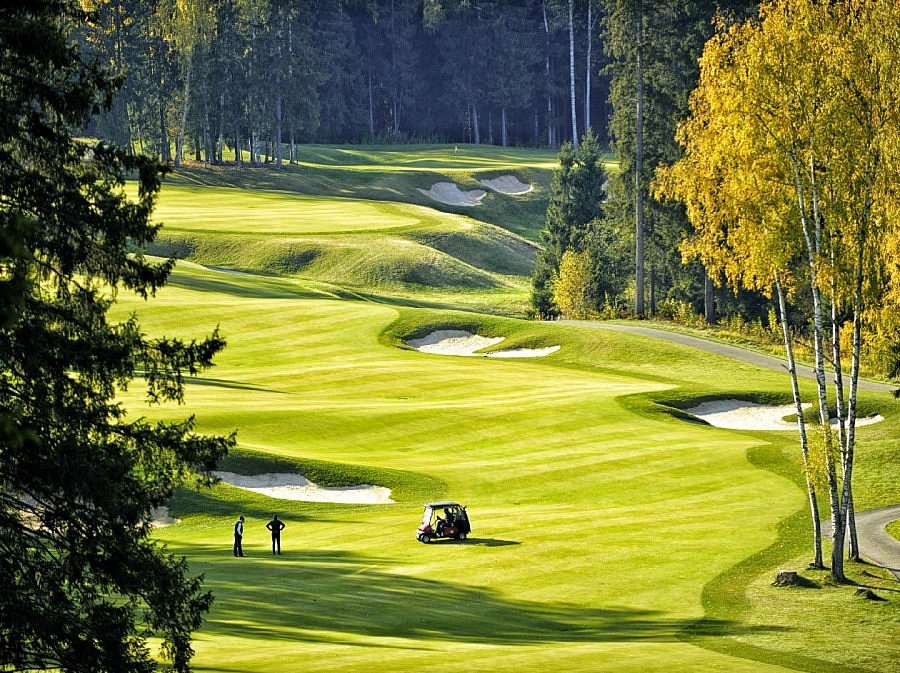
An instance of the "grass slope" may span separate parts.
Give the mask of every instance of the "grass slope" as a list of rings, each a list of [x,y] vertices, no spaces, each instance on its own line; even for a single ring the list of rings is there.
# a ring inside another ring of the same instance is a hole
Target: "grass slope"
[[[844,588],[831,589],[829,610],[818,614],[802,594],[794,593],[784,614],[807,620],[788,624],[770,613],[788,594],[769,595],[760,585],[770,568],[801,553],[778,526],[804,507],[804,492],[796,485],[792,438],[774,433],[734,433],[682,420],[674,407],[701,396],[783,396],[784,377],[646,338],[554,325],[349,300],[295,280],[228,275],[229,291],[209,286],[211,272],[186,265],[156,300],[146,305],[122,297],[117,311],[138,310],[148,333],[187,337],[218,323],[230,344],[211,373],[188,386],[188,408],[153,408],[153,417],[176,418],[195,412],[202,432],[238,432],[241,450],[230,465],[251,473],[293,465],[314,471],[326,484],[368,479],[394,487],[398,505],[365,507],[276,501],[222,484],[207,492],[184,491],[172,505],[184,523],[158,531],[158,537],[205,575],[218,600],[196,641],[196,670],[225,671],[388,671],[501,670],[548,671],[762,671],[803,670],[897,670],[894,644],[868,648],[866,660],[856,656],[860,642],[877,643],[898,613],[896,598],[877,606],[884,618],[866,619],[873,607],[854,602]],[[507,337],[507,346],[561,345],[560,352],[539,361],[429,356],[403,347],[403,338],[450,325]],[[474,531],[467,544],[419,544],[413,537],[423,499],[456,498],[469,505]],[[875,449],[860,455],[862,475],[892,450],[899,417],[884,398],[868,397],[889,419],[880,427],[860,429],[861,441]],[[855,624],[851,648],[823,651],[817,643],[839,619]],[[286,522],[283,557],[272,558],[263,524],[276,510]],[[230,557],[231,524],[240,512],[248,517],[245,560]],[[896,497],[896,487],[885,482],[878,497]],[[137,389],[124,397],[136,412],[140,406]]]
[[[297,165],[284,164],[278,171],[270,165],[260,168],[238,168],[229,162],[222,166],[211,167],[188,164],[166,180],[171,184],[244,188],[248,182],[248,171],[252,172],[252,184],[257,189],[292,192],[310,195],[339,196],[368,200],[413,203],[444,212],[468,215],[499,226],[535,242],[543,225],[552,171],[558,166],[554,150],[497,147],[481,145],[343,146],[305,145],[298,147]],[[488,192],[480,205],[474,207],[452,206],[437,202],[418,192],[442,181],[456,182],[465,190],[484,189]],[[510,196],[488,191],[478,180],[494,178],[503,175],[513,175],[535,187],[525,195]]]
[[[154,218],[164,226],[148,253],[176,257],[208,266],[269,275],[293,275],[308,281],[329,283],[364,292],[383,291],[393,295],[413,287],[418,293],[474,292],[485,291],[517,296],[515,312],[524,312],[529,276],[533,268],[536,246],[521,237],[493,225],[415,205],[233,188],[165,185]]]

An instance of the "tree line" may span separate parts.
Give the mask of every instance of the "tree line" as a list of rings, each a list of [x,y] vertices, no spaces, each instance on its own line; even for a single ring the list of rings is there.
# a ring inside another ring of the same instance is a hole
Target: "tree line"
[[[758,2],[745,0],[681,0],[659,4],[637,0],[605,0],[599,4],[598,38],[607,58],[602,72],[609,80],[609,141],[620,169],[607,175],[602,166],[607,140],[599,130],[586,134],[584,143],[565,144],[560,152],[560,169],[554,180],[533,285],[532,304],[535,315],[543,318],[634,315],[673,317],[676,313],[701,314],[712,324],[721,315],[736,314],[748,320],[766,315],[766,305],[759,293],[714,291],[714,281],[702,263],[684,260],[678,246],[692,229],[682,205],[657,198],[648,188],[658,167],[680,158],[682,151],[675,137],[676,125],[688,115],[688,97],[698,82],[700,57],[705,43],[714,34],[714,18],[720,16],[736,22],[755,14]]]
[[[598,0],[298,0],[92,0],[93,21],[77,30],[86,52],[124,80],[112,109],[94,117],[93,133],[124,146],[178,164],[187,153],[210,163],[223,162],[225,148],[243,147],[251,163],[293,161],[296,143],[323,143],[433,141],[554,146],[577,137],[593,125],[606,131],[606,81],[599,76],[604,52],[596,47],[601,6]]]

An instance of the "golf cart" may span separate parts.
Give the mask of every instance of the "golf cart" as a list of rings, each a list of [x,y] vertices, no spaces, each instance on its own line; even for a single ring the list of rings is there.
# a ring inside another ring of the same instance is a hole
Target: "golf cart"
[[[432,539],[445,538],[450,538],[458,540],[465,540],[471,529],[465,506],[455,502],[446,501],[446,502],[425,503],[422,522],[417,530],[416,537],[421,543],[429,543]]]

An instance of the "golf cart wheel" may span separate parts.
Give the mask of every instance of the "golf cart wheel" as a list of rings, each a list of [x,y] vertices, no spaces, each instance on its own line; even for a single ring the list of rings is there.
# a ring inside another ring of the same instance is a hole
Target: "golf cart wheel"
[[[426,534],[423,534],[419,536],[420,543],[421,542],[427,544],[430,542],[430,536]]]
[[[462,532],[457,535],[457,539],[460,541],[465,541],[467,537],[467,534],[463,532]]]

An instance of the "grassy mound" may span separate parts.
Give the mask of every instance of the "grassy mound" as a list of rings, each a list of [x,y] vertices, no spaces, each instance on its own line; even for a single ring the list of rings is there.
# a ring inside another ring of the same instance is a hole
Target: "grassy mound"
[[[415,205],[226,188],[165,185],[155,217],[164,227],[148,253],[185,259],[207,266],[274,275],[296,275],[304,279],[355,288],[391,290],[404,286],[464,290],[523,288],[533,267],[536,247],[525,239],[493,225]],[[521,279],[511,283],[510,275]]]

